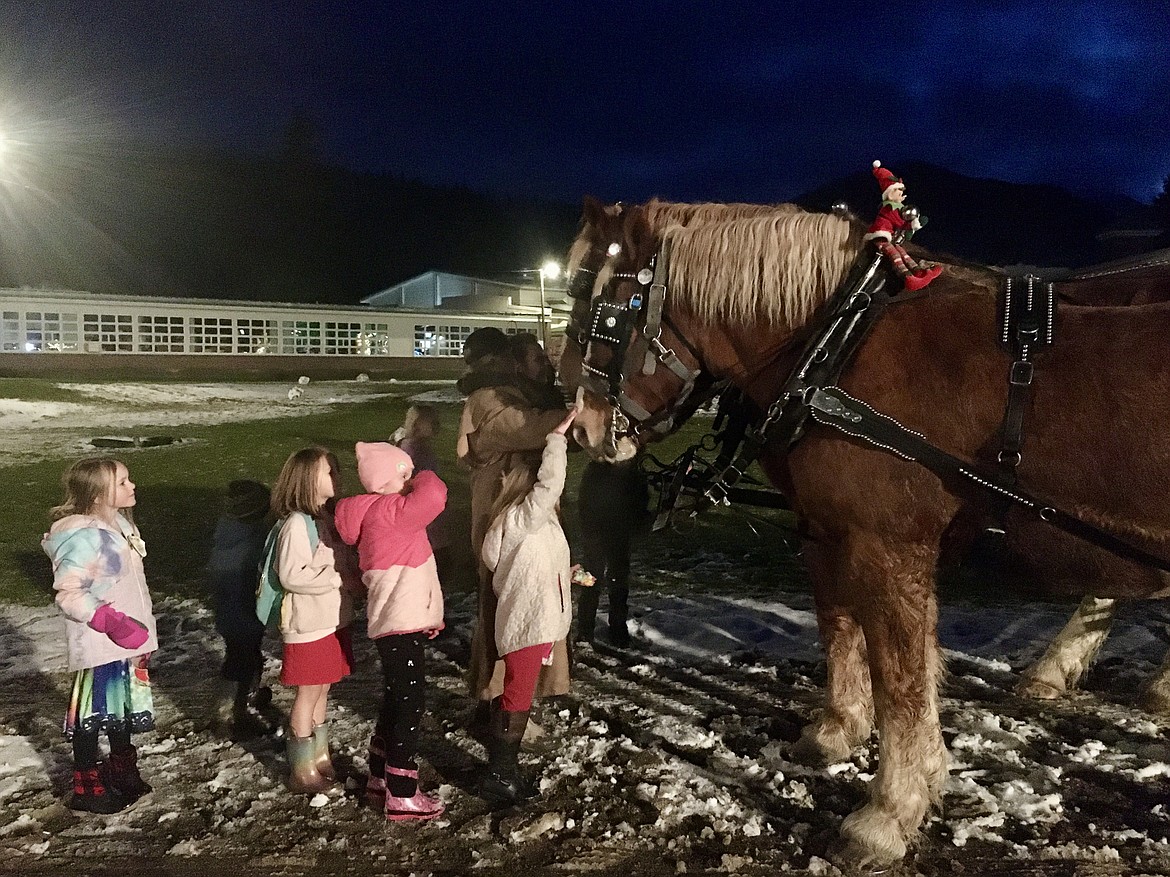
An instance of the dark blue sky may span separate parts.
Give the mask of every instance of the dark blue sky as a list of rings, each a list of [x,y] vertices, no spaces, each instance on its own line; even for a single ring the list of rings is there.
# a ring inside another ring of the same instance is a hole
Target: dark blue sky
[[[125,136],[276,151],[288,118],[305,111],[321,125],[326,158],[349,167],[510,195],[577,201],[585,192],[606,199],[783,200],[880,159],[896,171],[900,161],[917,158],[972,176],[1059,184],[1081,194],[1125,193],[1148,203],[1170,171],[1170,4],[1153,0],[874,4],[686,2],[273,2],[119,2],[115,0],[7,0],[0,46],[0,126],[30,145],[42,139],[114,142]]]

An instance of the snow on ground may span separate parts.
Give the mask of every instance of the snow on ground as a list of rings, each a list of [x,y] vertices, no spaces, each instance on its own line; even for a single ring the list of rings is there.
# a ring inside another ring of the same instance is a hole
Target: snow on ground
[[[333,406],[387,396],[402,396],[417,393],[419,383],[433,385],[438,382],[392,381],[322,381],[305,383],[192,383],[63,383],[56,386],[80,395],[84,401],[31,401],[0,397],[0,457],[9,462],[27,462],[93,449],[87,439],[110,434],[133,437],[139,429],[155,431],[193,425],[211,425],[235,421],[293,417],[324,412]],[[453,387],[433,391],[429,394],[448,402],[458,400]]]
[[[473,606],[468,598],[451,600],[450,629],[430,650],[430,714],[424,727],[423,778],[449,806],[434,826],[387,826],[360,802],[364,753],[379,695],[377,655],[359,635],[357,673],[336,687],[331,698],[339,767],[352,778],[347,796],[311,800],[282,791],[283,757],[271,746],[226,741],[210,730],[207,710],[221,653],[208,611],[195,601],[167,601],[158,607],[161,648],[152,662],[159,728],[139,738],[144,770],[156,791],[120,815],[75,815],[64,807],[70,754],[59,733],[67,682],[60,621],[52,607],[6,607],[0,613],[0,800],[0,852],[28,873],[75,861],[82,853],[103,860],[126,853],[209,864],[249,856],[260,869],[311,865],[334,857],[356,868],[375,849],[379,872],[514,873],[554,864],[557,871],[625,869],[624,873],[776,872],[835,873],[827,861],[840,819],[858,804],[877,763],[873,742],[848,761],[821,770],[790,761],[789,747],[818,704],[824,675],[806,602],[658,593],[634,601],[635,648],[579,647],[571,696],[542,705],[539,718],[545,734],[529,745],[526,768],[541,777],[542,798],[520,808],[493,813],[473,792],[484,750],[462,730],[469,709],[461,679],[469,646]],[[1138,684],[1160,662],[1159,623],[1137,614],[1122,620],[1084,693],[1058,704],[1034,704],[1012,696],[1013,674],[1065,620],[1054,607],[945,607],[942,622],[952,676],[943,703],[943,727],[954,760],[944,808],[927,826],[910,873],[953,873],[954,862],[980,861],[980,874],[1019,873],[1022,863],[1053,860],[1111,865],[1108,874],[1170,873],[1170,751],[1166,722],[1129,706]],[[641,583],[657,577],[652,562],[642,557]],[[270,642],[269,677],[276,676],[278,645]],[[277,704],[287,710],[290,694],[277,686]]]
[[[515,874],[583,872],[625,875],[839,873],[831,861],[840,821],[860,804],[878,763],[875,739],[839,764],[814,769],[792,760],[792,745],[819,705],[825,677],[809,595],[792,593],[765,599],[729,584],[724,596],[712,592],[711,571],[738,568],[744,561],[699,544],[685,557],[665,558],[649,539],[636,551],[631,650],[605,646],[603,609],[599,644],[575,649],[572,694],[541,704],[535,714],[544,734],[526,745],[525,769],[540,780],[541,798],[516,808],[492,811],[474,793],[485,750],[463,730],[470,708],[463,683],[474,610],[471,598],[455,595],[448,602],[448,630],[428,649],[429,707],[421,750],[422,781],[447,803],[447,814],[430,825],[389,825],[361,802],[366,742],[377,710],[380,686],[376,654],[359,630],[356,671],[330,694],[337,766],[349,782],[346,795],[308,799],[283,791],[284,755],[272,744],[229,741],[211,729],[208,712],[222,650],[207,610],[199,602],[166,600],[158,606],[160,649],[152,661],[158,728],[138,738],[144,773],[156,790],[119,815],[95,816],[66,809],[71,753],[59,734],[67,687],[61,622],[53,607],[0,607],[0,868],[25,874],[82,873],[101,864],[122,873],[213,874]],[[940,632],[950,671],[940,712],[953,764],[942,810],[929,820],[912,855],[896,873],[931,875],[1170,875],[1170,722],[1133,707],[1139,687],[1162,661],[1167,628],[1160,612],[1143,605],[1124,612],[1082,692],[1054,704],[1025,701],[1012,693],[1017,671],[1035,657],[1066,619],[1068,609],[1053,605],[949,602],[941,607]],[[287,711],[291,694],[277,685],[279,644],[269,643],[268,679],[276,689],[276,705]],[[209,387],[202,399],[228,417],[231,395]],[[256,391],[278,408],[280,387]]]

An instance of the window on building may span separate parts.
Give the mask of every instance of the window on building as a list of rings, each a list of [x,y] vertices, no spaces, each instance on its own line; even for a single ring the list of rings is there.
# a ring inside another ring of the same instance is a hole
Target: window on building
[[[321,354],[321,323],[316,321],[282,321],[280,338],[281,354]]]
[[[61,312],[46,312],[43,316],[42,331],[44,335],[45,350],[60,352],[76,352],[79,348],[79,323],[78,314]]]
[[[458,357],[462,355],[464,342],[476,327],[461,325],[416,325],[414,336],[414,356],[431,356]]]
[[[153,315],[140,315],[138,319],[138,348],[140,352],[157,353],[183,353],[185,349],[184,338],[185,331],[184,320],[181,316]]]
[[[132,316],[127,314],[84,314],[83,319],[83,337],[87,350],[106,352],[133,352],[134,329]]]
[[[22,350],[24,340],[21,336],[20,330],[19,311],[3,311],[0,317],[0,350],[7,352],[14,352]]]
[[[418,325],[414,326],[414,341],[413,356],[437,356],[436,326]]]
[[[438,333],[439,355],[458,357],[462,355],[463,346],[466,339],[471,333],[472,327],[463,325],[438,326]]]
[[[278,352],[278,323],[274,320],[250,319],[236,319],[236,336],[238,352],[262,354]]]
[[[189,350],[193,353],[235,353],[233,329],[233,322],[232,318],[208,317],[191,317],[189,327]]]
[[[361,333],[361,324],[346,322],[325,322],[324,327],[324,353],[330,354],[352,355],[358,353],[357,345],[358,337]]]
[[[385,323],[364,323],[357,340],[357,353],[361,355],[376,355],[381,356],[389,354],[389,326]]]

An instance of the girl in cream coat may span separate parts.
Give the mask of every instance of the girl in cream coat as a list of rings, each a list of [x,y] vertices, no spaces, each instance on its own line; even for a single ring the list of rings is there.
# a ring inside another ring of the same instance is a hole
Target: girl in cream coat
[[[552,658],[553,643],[567,636],[572,622],[570,552],[559,518],[559,500],[565,484],[567,443],[565,433],[577,414],[574,408],[546,438],[540,467],[534,481],[530,469],[518,469],[506,475],[483,546],[481,559],[492,572],[492,586],[497,599],[494,628],[496,649],[505,663],[503,695],[493,703],[488,772],[481,786],[481,795],[490,799],[511,801],[532,795],[518,775],[517,759],[541,665]]]

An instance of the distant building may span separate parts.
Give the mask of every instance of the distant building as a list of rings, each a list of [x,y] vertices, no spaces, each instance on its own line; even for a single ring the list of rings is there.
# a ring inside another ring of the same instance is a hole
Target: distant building
[[[467,336],[478,327],[495,325],[507,333],[540,332],[539,292],[522,286],[483,281],[430,271],[413,280],[366,298],[361,306],[346,307],[266,302],[104,295],[68,290],[0,289],[0,370],[16,356],[47,354],[78,358],[141,357],[194,358],[206,365],[208,358],[231,357],[238,368],[242,360],[316,359],[458,359]],[[545,319],[550,335],[564,333],[564,316],[552,317],[550,307]]]

